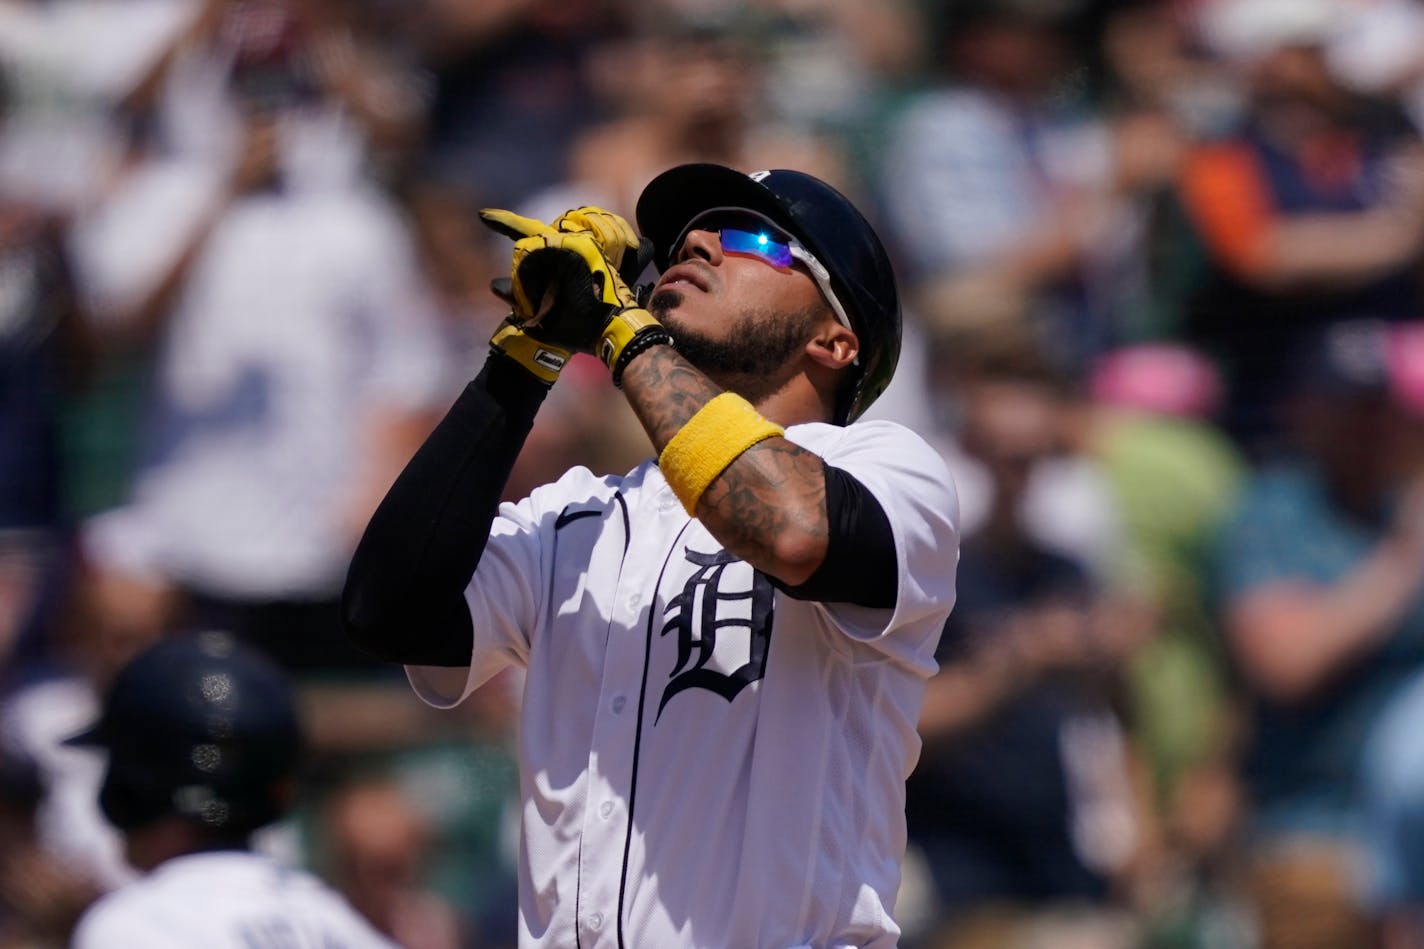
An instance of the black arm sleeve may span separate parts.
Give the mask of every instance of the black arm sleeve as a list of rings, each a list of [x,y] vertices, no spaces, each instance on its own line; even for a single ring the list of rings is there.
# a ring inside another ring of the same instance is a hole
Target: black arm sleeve
[[[845,602],[872,608],[894,608],[898,586],[898,573],[892,528],[882,506],[861,483],[848,473],[824,463],[829,534],[825,558],[815,573],[802,585],[791,587],[771,577],[772,584],[793,598],[826,602]]]
[[[342,597],[341,614],[348,638],[363,650],[387,662],[463,667],[471,660],[472,628],[463,592],[482,555],[508,476],[547,391],[544,385],[506,357],[494,353],[410,461],[374,513],[353,556]]]

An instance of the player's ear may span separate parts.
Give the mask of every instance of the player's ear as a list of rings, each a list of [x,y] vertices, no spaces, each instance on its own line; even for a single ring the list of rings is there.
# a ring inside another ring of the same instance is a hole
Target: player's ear
[[[832,318],[821,326],[807,343],[805,349],[808,356],[817,364],[832,370],[838,370],[850,365],[859,353],[859,342],[855,333]]]

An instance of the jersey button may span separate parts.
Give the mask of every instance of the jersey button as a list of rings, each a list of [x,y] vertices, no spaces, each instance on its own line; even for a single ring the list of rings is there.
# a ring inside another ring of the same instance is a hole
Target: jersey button
[[[604,920],[603,915],[599,912],[594,912],[588,919],[589,928],[595,931],[600,930]]]
[[[638,593],[630,593],[626,599],[625,603],[626,607],[629,611],[637,611],[640,601]]]
[[[606,819],[610,816],[614,808],[614,805],[612,801],[604,801],[600,807],[599,811],[601,816]]]
[[[621,695],[614,697],[611,703],[611,709],[614,714],[621,714],[626,704],[626,698]]]

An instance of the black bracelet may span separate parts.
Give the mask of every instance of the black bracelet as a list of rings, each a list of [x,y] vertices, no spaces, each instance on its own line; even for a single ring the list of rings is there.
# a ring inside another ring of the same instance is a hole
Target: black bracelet
[[[653,346],[673,344],[673,337],[666,329],[659,326],[650,326],[637,333],[626,345],[618,357],[612,369],[612,380],[615,387],[621,388],[621,382],[624,371],[631,360]]]

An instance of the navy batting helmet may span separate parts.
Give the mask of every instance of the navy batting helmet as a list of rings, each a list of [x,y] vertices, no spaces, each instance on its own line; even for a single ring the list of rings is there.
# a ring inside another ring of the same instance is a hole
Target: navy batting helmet
[[[69,744],[98,746],[107,749],[109,758],[99,802],[107,818],[120,830],[131,830],[168,815],[180,815],[223,834],[245,834],[279,818],[287,805],[287,779],[294,773],[301,747],[301,734],[293,695],[283,671],[223,633],[208,632],[166,638],[138,655],[120,670],[105,700],[100,718],[90,729],[67,740]]]
[[[901,344],[901,313],[893,270],[887,253],[870,224],[845,196],[825,182],[801,172],[780,169],[746,174],[721,165],[701,163],[677,166],[655,177],[641,193],[635,214],[641,231],[655,246],[654,262],[660,271],[667,268],[674,243],[698,214],[717,208],[742,208],[760,213],[798,239],[827,269],[836,298],[842,303],[860,342],[860,356],[837,400],[835,421],[842,425],[857,418],[883,391],[894,373]]]

